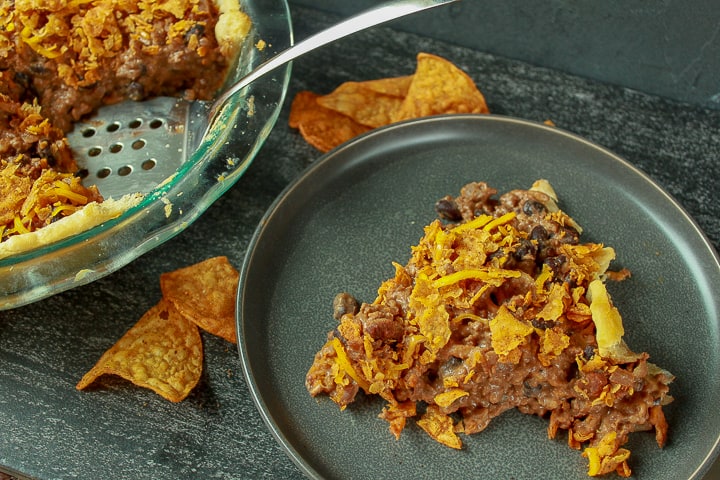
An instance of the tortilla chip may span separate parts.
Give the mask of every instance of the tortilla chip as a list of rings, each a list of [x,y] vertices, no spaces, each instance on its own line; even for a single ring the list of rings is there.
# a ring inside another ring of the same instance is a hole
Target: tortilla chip
[[[170,302],[163,299],[146,313],[123,337],[104,353],[92,369],[86,373],[76,386],[79,391],[89,386],[101,375],[108,374],[120,376],[138,386],[150,389],[170,401],[179,402],[185,399],[200,379],[203,363],[203,351],[201,338],[197,326],[183,317]]]
[[[348,117],[338,114],[335,121],[329,119],[323,122],[315,122],[308,124],[301,124],[299,130],[304,139],[310,144],[322,152],[327,152],[351,139],[364,133],[370,130],[370,128],[362,126]]]
[[[491,341],[493,349],[498,355],[507,355],[517,347],[526,342],[526,338],[534,331],[533,327],[529,324],[523,321],[519,320],[503,305],[498,310],[494,318],[489,323],[490,330],[492,334],[492,339]]]
[[[317,98],[318,104],[324,107],[349,116],[358,123],[370,127],[375,128],[386,125],[392,122],[392,117],[401,104],[409,89],[413,75],[399,77],[385,78],[360,82],[345,82],[331,93]]]
[[[19,164],[9,164],[6,166],[0,163],[0,225],[10,224],[13,220],[23,204],[32,187],[32,180],[26,176],[21,176],[16,173],[19,168]]]
[[[393,118],[395,122],[408,119],[440,114],[463,113],[489,113],[484,97],[470,77],[462,70],[447,60],[437,56],[421,52],[417,57],[417,65],[415,74],[404,102]]]
[[[236,298],[239,279],[239,273],[229,262],[227,257],[220,256],[211,258],[196,264],[167,273],[160,274],[160,283],[164,298],[173,304],[181,314],[204,330],[212,334],[223,338],[233,343],[237,343],[235,323]]]
[[[458,399],[467,396],[469,396],[469,392],[465,391],[460,388],[453,388],[438,394],[434,398],[434,402],[439,406],[444,408],[448,407],[454,403]]]
[[[460,449],[462,446],[462,442],[455,432],[455,426],[451,417],[442,412],[441,408],[435,405],[428,405],[426,412],[416,423],[431,437],[435,440],[451,448]]]
[[[403,98],[375,91],[367,87],[361,82],[345,82],[329,94],[317,98],[317,103],[321,106],[348,116],[358,123],[369,127],[376,128],[391,123],[392,117],[399,108],[403,102]]]
[[[413,418],[416,414],[416,404],[412,401],[407,401],[403,402],[392,403],[384,407],[379,417],[385,420],[389,423],[389,429],[396,439],[399,439],[401,434],[405,427],[407,418]]]
[[[291,127],[296,126],[305,140],[320,151],[326,152],[345,142],[371,129],[362,125],[347,116],[321,106],[317,102],[318,95],[308,91],[298,92],[291,106],[289,123]]]
[[[420,274],[416,279],[415,285],[409,298],[409,307],[415,314],[414,322],[418,325],[419,332],[425,339],[426,350],[420,360],[424,363],[429,363],[435,360],[435,356],[447,343],[451,335],[451,331],[449,323],[449,314],[446,309],[446,305],[437,288],[426,275]]]
[[[291,128],[299,128],[300,124],[308,121],[312,121],[318,114],[317,103],[317,98],[320,96],[310,91],[301,91],[296,94],[293,100],[289,114],[289,118],[288,123]]]
[[[413,79],[413,75],[406,75],[408,76],[395,77],[370,80],[361,82],[364,87],[378,93],[404,98],[407,94],[410,86]]]
[[[415,74],[411,75],[370,80],[345,82],[329,94],[321,96],[309,91],[302,91],[297,93],[291,106],[289,121],[289,127],[298,129],[305,140],[324,153],[367,131],[399,121],[422,116],[450,113],[489,113],[484,97],[467,74],[446,59],[420,52]]]
[[[604,435],[602,439],[593,446],[585,448],[582,455],[588,459],[589,466],[587,474],[592,477],[604,475],[614,471],[621,474],[627,471],[628,475],[620,475],[625,477],[629,476],[630,470],[627,464],[627,460],[630,455],[630,451],[626,449],[618,447],[617,443],[616,432],[612,431]]]

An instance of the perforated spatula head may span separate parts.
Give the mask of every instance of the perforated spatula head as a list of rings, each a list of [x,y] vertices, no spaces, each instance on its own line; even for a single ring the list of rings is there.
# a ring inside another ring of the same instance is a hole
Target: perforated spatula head
[[[187,161],[209,131],[227,100],[264,75],[308,52],[357,32],[385,22],[457,0],[395,0],[377,6],[318,33],[291,47],[267,61],[224,91],[213,103],[194,101],[190,102],[172,98],[162,97],[142,102],[124,102],[101,108],[90,120],[75,124],[74,130],[68,134],[68,140],[87,183],[96,185],[103,196],[116,198],[128,193],[147,193],[176,172],[181,165]]]
[[[141,102],[125,102],[101,108],[89,121],[77,123],[67,137],[81,169],[80,174],[88,184],[96,185],[104,196],[117,198],[127,193],[146,193],[172,175],[188,159],[188,155],[194,150],[208,126],[207,113],[210,107],[206,102],[184,100],[166,97],[160,97]]]

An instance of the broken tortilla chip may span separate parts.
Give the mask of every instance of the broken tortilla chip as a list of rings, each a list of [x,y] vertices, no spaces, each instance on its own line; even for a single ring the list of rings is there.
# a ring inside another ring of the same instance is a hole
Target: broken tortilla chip
[[[163,273],[160,277],[160,283],[163,297],[173,304],[181,314],[207,332],[225,339],[233,343],[237,343],[235,324],[236,296],[239,279],[239,272],[233,267],[225,256],[219,256],[167,273]]]
[[[183,317],[169,301],[163,299],[146,313],[129,331],[104,353],[92,369],[86,373],[76,386],[77,390],[83,390],[93,383],[97,378],[105,374],[117,375],[138,386],[150,389],[170,401],[179,402],[185,399],[198,382],[201,375],[203,363],[203,351],[201,338],[197,326]]]
[[[417,425],[421,427],[430,437],[442,444],[455,449],[460,449],[462,446],[462,442],[455,432],[455,426],[452,418],[448,415],[442,412],[441,408],[435,405],[428,405],[427,410],[417,422]]]
[[[393,118],[395,122],[408,119],[440,114],[463,113],[489,113],[485,99],[471,78],[462,70],[447,60],[435,55],[420,52],[417,57],[417,67],[407,94],[402,105]]]
[[[359,82],[366,88],[375,92],[403,98],[407,95],[410,85],[413,79],[413,75],[405,75],[407,76],[384,78]]]
[[[363,126],[347,116],[321,106],[317,102],[318,95],[308,91],[302,91],[294,98],[291,108],[289,121],[291,126],[296,125],[305,141],[324,153],[354,137],[368,131],[371,127]]]
[[[294,98],[290,109],[288,123],[291,128],[299,128],[300,124],[308,121],[312,121],[318,115],[317,108],[317,98],[320,96],[310,91],[299,91]]]
[[[447,60],[431,54],[419,53],[415,74],[362,81],[347,81],[327,95],[319,95],[309,91],[298,91],[292,103],[289,118],[289,126],[299,130],[305,141],[321,151],[326,152],[363,133],[398,121],[430,115],[458,113],[489,113],[484,97],[467,74]]]
[[[329,94],[317,98],[317,103],[321,106],[345,115],[351,118],[359,124],[374,128],[389,124],[394,114],[403,103],[403,98],[398,96],[390,95],[372,90],[360,82],[345,82]]]
[[[344,115],[336,114],[333,119],[329,118],[325,121],[320,121],[307,124],[301,124],[299,130],[304,139],[310,144],[322,152],[327,152],[351,139],[364,133],[371,129],[361,125]]]
[[[317,103],[322,106],[348,116],[358,123],[373,128],[383,126],[392,122],[392,117],[403,101],[408,92],[413,76],[409,76],[386,78],[357,82],[350,81],[342,84],[329,94],[317,98]]]

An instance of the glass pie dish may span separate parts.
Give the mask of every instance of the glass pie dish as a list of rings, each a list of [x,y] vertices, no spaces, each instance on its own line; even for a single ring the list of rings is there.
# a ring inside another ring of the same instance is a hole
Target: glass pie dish
[[[195,151],[188,154],[188,158],[176,172],[145,195],[139,203],[119,216],[90,229],[42,247],[0,260],[0,310],[15,308],[88,283],[114,272],[184,230],[241,177],[253,160],[277,121],[287,90],[291,69],[289,64],[266,75],[229,99],[220,115]],[[232,83],[271,57],[291,46],[294,39],[287,0],[241,0],[243,10],[251,16],[253,27],[226,82]],[[254,47],[260,39],[264,42],[265,48]]]

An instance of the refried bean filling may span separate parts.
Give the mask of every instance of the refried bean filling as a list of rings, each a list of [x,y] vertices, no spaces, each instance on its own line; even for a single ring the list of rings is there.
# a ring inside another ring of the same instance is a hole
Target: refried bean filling
[[[382,397],[387,403],[379,416],[389,422],[390,430],[398,439],[408,418],[418,417],[417,424],[433,438],[451,448],[462,448],[461,434],[481,433],[492,419],[510,408],[549,419],[548,435],[551,439],[566,430],[568,445],[588,458],[588,475],[595,476],[613,472],[629,477],[629,451],[623,447],[632,431],[653,430],[659,447],[666,443],[668,426],[661,407],[672,401],[668,386],[674,376],[649,362],[647,353],[633,353],[623,341],[622,321],[605,288],[606,279],[621,280],[630,273],[607,271],[614,249],[596,243],[580,243],[581,226],[558,208],[554,190],[542,179],[527,190],[513,190],[497,198],[497,191],[484,183],[468,183],[457,198],[447,196],[435,204],[440,218],[427,226],[407,265],[395,264],[396,275],[382,284],[373,303],[360,303],[347,293],[337,295],[333,307],[338,324],[329,334],[307,374],[305,383],[311,396],[326,394],[343,409],[353,402],[359,392]]]

